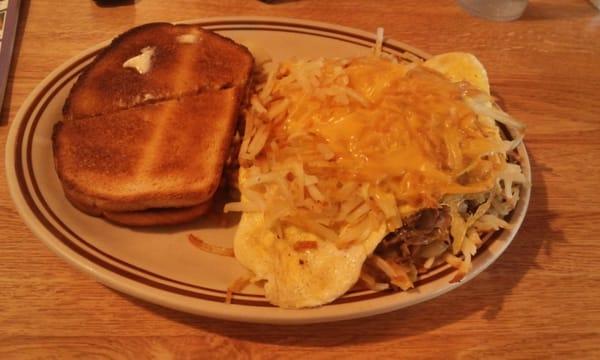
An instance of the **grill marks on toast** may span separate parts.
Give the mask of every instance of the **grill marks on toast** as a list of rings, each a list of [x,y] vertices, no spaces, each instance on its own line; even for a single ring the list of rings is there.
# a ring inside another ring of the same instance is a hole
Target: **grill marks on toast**
[[[118,37],[92,62],[75,83],[63,108],[64,121],[56,124],[53,136],[55,165],[67,198],[82,211],[123,224],[138,226],[173,224],[188,221],[207,212],[221,177],[221,173],[228,154],[242,101],[249,88],[253,59],[248,50],[228,39],[207,31],[196,25],[178,25],[155,23],[134,28]],[[123,68],[122,64],[148,46],[155,47],[149,72],[142,74],[131,68]],[[176,41],[178,36],[193,34],[194,43]]]

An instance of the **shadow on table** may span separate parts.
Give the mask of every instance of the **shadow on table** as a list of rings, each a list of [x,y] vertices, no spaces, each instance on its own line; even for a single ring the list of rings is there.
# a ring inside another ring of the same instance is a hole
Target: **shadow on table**
[[[589,1],[584,1],[567,3],[558,2],[560,3],[543,3],[532,1],[530,1],[523,15],[519,20],[534,20],[566,19],[583,17],[596,15],[598,11],[594,7]]]
[[[553,245],[564,240],[562,231],[549,228],[552,218],[556,216],[547,207],[547,193],[542,173],[552,170],[534,162],[531,158],[533,170],[533,190],[528,214],[518,235],[503,255],[487,270],[465,285],[436,299],[397,311],[368,318],[323,324],[292,326],[278,326],[255,324],[243,324],[212,319],[191,315],[155,305],[124,295],[129,301],[158,315],[191,327],[195,327],[220,335],[246,341],[299,346],[330,346],[383,341],[388,338],[398,338],[428,332],[481,312],[481,317],[486,320],[493,320],[501,310],[505,296],[510,295],[513,289],[531,268],[537,268],[535,260],[541,247],[549,254]],[[483,296],[472,296],[478,294]]]
[[[17,61],[20,57],[21,46],[25,27],[29,13],[30,1],[21,1],[15,39],[13,48],[12,59],[7,80],[6,89],[0,110],[0,126],[5,126],[8,124],[12,93],[14,82],[14,75]]]

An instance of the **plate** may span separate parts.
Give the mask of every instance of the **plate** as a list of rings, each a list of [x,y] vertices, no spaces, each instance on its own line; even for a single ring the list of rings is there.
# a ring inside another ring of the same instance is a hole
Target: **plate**
[[[449,284],[454,269],[442,266],[417,283],[416,289],[406,292],[390,292],[356,291],[348,294],[331,304],[314,309],[288,310],[274,307],[266,301],[259,288],[251,287],[236,295],[232,304],[225,304],[226,288],[239,276],[245,274],[244,268],[233,259],[204,253],[188,242],[187,235],[193,233],[209,242],[224,246],[232,246],[235,225],[222,227],[209,217],[184,226],[138,229],[117,226],[98,218],[88,216],[75,209],[65,198],[53,164],[51,136],[53,125],[62,118],[61,109],[70,89],[80,72],[109,41],[106,41],[78,55],[55,70],[39,84],[23,104],[12,124],[6,146],[6,171],[10,192],[19,213],[32,232],[51,249],[74,266],[114,289],[162,306],[204,316],[239,321],[278,324],[293,324],[323,322],[363,317],[399,309],[436,297],[457,287],[475,277],[497,259],[514,237],[525,216],[530,196],[530,190],[524,190],[520,201],[509,220],[514,228],[496,233],[479,251],[473,262],[473,270],[459,283]],[[261,17],[227,17],[191,21],[251,47],[262,44],[273,60],[295,57],[341,57],[361,55],[370,51],[375,37],[372,33],[334,25],[303,20]],[[385,40],[384,51],[395,54],[408,53],[421,58],[428,58],[427,53],[397,41]],[[530,180],[530,166],[525,148],[522,144],[518,150],[522,159],[525,174]]]

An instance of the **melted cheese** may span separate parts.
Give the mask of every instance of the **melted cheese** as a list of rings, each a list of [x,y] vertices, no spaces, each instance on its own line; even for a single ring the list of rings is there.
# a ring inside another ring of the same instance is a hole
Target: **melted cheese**
[[[483,129],[475,114],[464,101],[461,88],[441,74],[423,66],[412,68],[382,60],[368,58],[355,61],[346,68],[349,79],[349,86],[368,101],[368,107],[352,101],[349,105],[339,105],[332,101],[324,102],[320,99],[306,99],[305,92],[299,91],[287,94],[296,106],[284,123],[283,137],[302,131],[316,133],[336,154],[336,167],[347,170],[360,178],[376,183],[389,178],[399,201],[404,201],[416,206],[410,212],[429,206],[435,206],[440,198],[446,194],[483,191],[492,186],[496,173],[501,170],[501,163],[494,158],[480,160],[482,156],[499,151],[502,145],[498,136],[489,136],[488,129]],[[476,160],[490,163],[488,176],[473,178],[458,176]]]

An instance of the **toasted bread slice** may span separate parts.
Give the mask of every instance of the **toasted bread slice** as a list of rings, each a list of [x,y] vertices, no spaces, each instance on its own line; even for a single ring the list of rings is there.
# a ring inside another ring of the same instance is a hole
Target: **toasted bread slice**
[[[137,27],[120,35],[104,50],[98,55],[77,80],[63,108],[65,121],[110,113],[145,103],[175,98],[208,90],[216,90],[231,87],[246,88],[253,66],[253,57],[247,49],[229,39],[203,29],[198,25],[175,25],[167,23],[153,23]],[[124,67],[125,62],[139,55],[143,49],[152,49],[147,71],[141,73],[133,67]]]
[[[175,225],[191,221],[207,213],[210,209],[211,205],[211,201],[202,204],[190,207],[181,208],[151,209],[142,211],[124,212],[104,212],[103,216],[110,221],[123,225],[132,226],[146,226]]]
[[[74,206],[81,211],[93,216],[104,217],[110,221],[118,224],[130,226],[148,226],[173,225],[188,222],[197,218],[207,213],[210,209],[212,205],[212,200],[206,202],[195,206],[179,208],[151,209],[139,211],[117,212],[104,211],[96,207],[79,202],[76,198],[71,197],[69,193],[66,193],[67,197]]]
[[[53,138],[55,166],[67,196],[84,207],[104,212],[138,211],[155,208],[188,207],[204,203],[212,197],[220,182],[223,165],[227,158],[238,114],[241,90],[237,87],[223,90],[209,91],[203,93],[136,107],[108,114],[59,123],[55,126]]]

